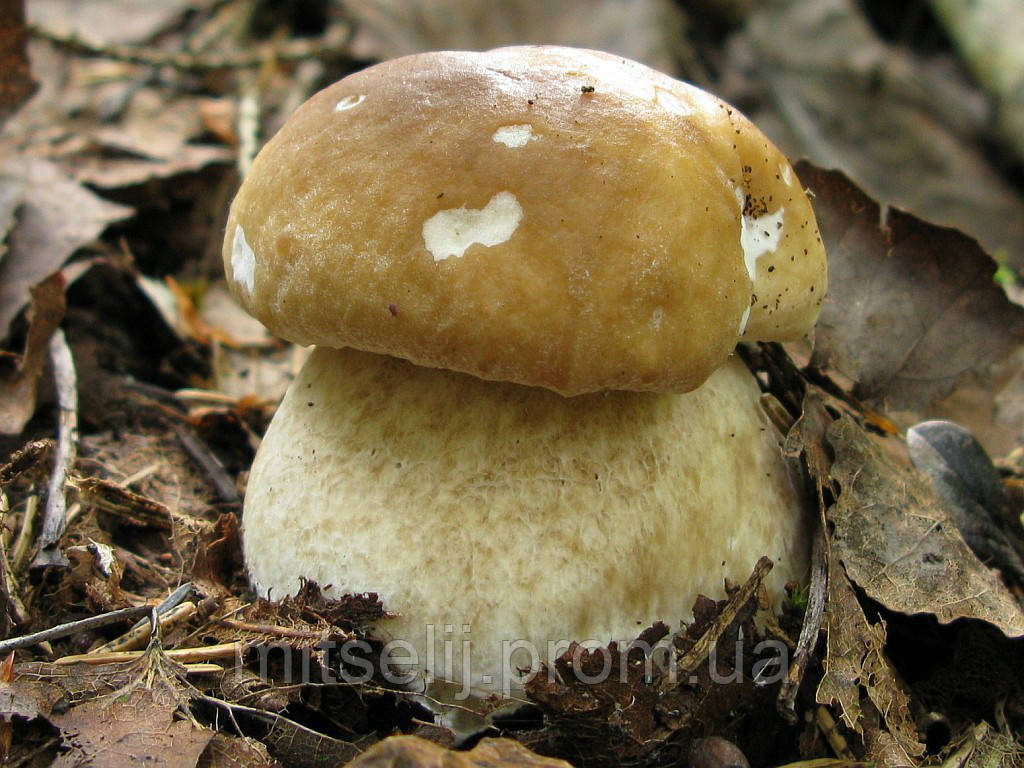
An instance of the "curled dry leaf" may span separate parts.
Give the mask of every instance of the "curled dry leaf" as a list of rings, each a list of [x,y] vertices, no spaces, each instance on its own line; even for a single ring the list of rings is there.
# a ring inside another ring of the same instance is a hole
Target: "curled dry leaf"
[[[841,561],[851,581],[873,599],[892,610],[908,614],[932,612],[942,624],[964,617],[986,621],[1012,637],[1024,635],[1024,613],[993,571],[985,567],[969,549],[945,511],[944,506],[925,479],[914,472],[898,468],[850,417],[843,416],[829,427],[826,437],[836,455],[829,474],[840,490],[836,504],[829,511],[829,519],[834,527],[832,542],[833,555]]]
[[[910,711],[910,700],[898,680],[897,674],[884,652],[886,633],[884,624],[871,625],[866,619],[855,592],[838,559],[833,556],[829,565],[829,598],[826,621],[827,635],[827,651],[824,674],[816,694],[818,703],[836,704],[847,727],[863,735],[861,692],[862,687],[877,711],[885,713],[885,724],[903,752],[913,755],[921,755],[925,748],[918,742],[916,729]]]
[[[854,394],[868,404],[895,417],[903,428],[926,417],[942,416],[938,403],[955,391],[972,386],[994,390],[993,367],[1024,343],[1024,308],[1011,303],[993,279],[997,265],[973,239],[957,231],[936,226],[894,208],[884,209],[840,172],[823,170],[805,162],[796,164],[802,182],[814,193],[814,208],[830,259],[830,288],[816,329],[812,365],[832,367],[854,382]],[[1024,423],[1013,425],[1017,434],[1024,432]]]
[[[0,434],[19,434],[34,413],[36,404],[36,385],[47,359],[50,340],[63,318],[65,310],[64,279],[61,273],[57,272],[30,289],[32,305],[29,317],[29,325],[24,352],[16,369],[7,376],[0,375]]]
[[[58,269],[76,251],[96,239],[109,224],[131,216],[132,209],[102,199],[67,177],[53,164],[43,160],[13,156],[0,166],[0,187],[10,184],[20,184],[24,190],[23,202],[17,214],[17,221],[8,237],[9,252],[0,264],[0,338],[7,337],[11,322],[29,300],[29,290]]]

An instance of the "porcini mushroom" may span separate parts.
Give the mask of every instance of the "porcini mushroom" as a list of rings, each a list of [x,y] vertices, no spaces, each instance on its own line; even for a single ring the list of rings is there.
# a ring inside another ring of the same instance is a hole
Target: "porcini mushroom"
[[[715,97],[634,62],[592,51],[533,45],[488,51],[427,53],[389,61],[350,76],[310,98],[261,151],[231,208],[224,247],[225,268],[236,297],[273,331],[298,343],[318,345],[273,419],[250,474],[243,523],[246,563],[259,593],[283,598],[309,577],[336,594],[373,590],[397,616],[377,629],[410,645],[419,669],[485,692],[507,686],[509,642],[531,643],[544,661],[551,641],[630,639],[648,623],[684,620],[697,593],[720,595],[723,577],[742,578],[761,554],[775,559],[770,594],[806,569],[805,511],[775,433],[759,407],[757,382],[731,353],[738,339],[788,340],[811,330],[826,287],[825,256],[809,202],[787,160],[744,116]]]

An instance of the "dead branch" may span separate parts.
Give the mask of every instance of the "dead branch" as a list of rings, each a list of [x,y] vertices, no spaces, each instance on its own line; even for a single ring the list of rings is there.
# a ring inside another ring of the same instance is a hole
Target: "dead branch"
[[[750,577],[731,597],[728,603],[706,631],[678,662],[676,671],[683,672],[683,680],[708,657],[721,638],[737,617],[742,609],[756,597],[757,592],[765,577],[772,570],[774,563],[767,557],[761,557],[756,564]],[[663,692],[672,688],[678,679],[676,675],[668,674],[662,681],[660,687]]]
[[[66,523],[66,508],[65,487],[68,475],[77,455],[78,421],[77,375],[72,354],[62,330],[58,328],[50,339],[50,356],[53,367],[59,411],[57,446],[53,469],[48,490],[44,517],[39,539],[39,550],[33,563],[34,568],[54,566],[66,567],[69,562],[58,546],[65,531]]]
[[[794,657],[786,678],[781,685],[777,700],[777,708],[780,715],[792,725],[799,721],[795,709],[795,700],[807,666],[816,645],[824,616],[824,611],[827,600],[827,552],[823,526],[817,525],[813,540],[811,558],[811,573],[807,605]]]
[[[164,654],[167,658],[179,663],[208,661],[214,659],[243,658],[248,649],[248,644],[243,641],[223,644],[180,649],[164,650]],[[54,663],[61,665],[66,665],[78,663],[99,664],[130,662],[143,657],[149,651],[145,650],[104,653],[79,654],[66,656],[56,659]]]
[[[5,654],[13,650],[28,647],[47,641],[59,639],[74,634],[88,631],[113,624],[126,619],[134,619],[151,611],[150,606],[138,606],[118,610],[58,625],[49,629],[27,635],[0,641],[0,654]]]
[[[203,470],[212,483],[221,501],[227,504],[239,504],[240,500],[234,483],[220,462],[207,446],[184,429],[175,427],[175,431],[183,447],[188,454]]]

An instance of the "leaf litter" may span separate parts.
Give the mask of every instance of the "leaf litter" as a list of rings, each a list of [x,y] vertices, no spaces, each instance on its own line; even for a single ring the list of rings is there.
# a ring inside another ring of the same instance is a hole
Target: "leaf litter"
[[[996,560],[969,548],[970,529],[953,507],[958,497],[936,491],[912,465],[901,429],[951,413],[954,401],[989,403],[969,426],[990,453],[1007,454],[1022,434],[1023,402],[1012,384],[1020,372],[1021,313],[991,281],[997,265],[971,238],[879,204],[840,174],[801,164],[832,259],[833,287],[812,354],[770,345],[741,348],[789,435],[787,450],[801,461],[821,517],[820,559],[809,584],[793,584],[781,616],[772,616],[759,605],[760,563],[744,585],[728,585],[729,601],[697,600],[691,624],[649,627],[634,647],[572,648],[527,687],[527,701],[511,711],[491,701],[471,719],[476,749],[452,752],[458,738],[443,707],[380,682],[338,683],[323,645],[355,638],[379,648],[372,624],[389,609],[372,594],[327,600],[313,583],[285,602],[254,601],[245,584],[236,500],[274,402],[299,366],[302,355],[264,333],[225,302],[217,268],[222,223],[233,183],[231,164],[248,141],[237,104],[255,93],[240,73],[173,56],[208,56],[212,39],[226,41],[229,57],[239,31],[259,27],[237,4],[198,5],[188,18],[176,4],[151,4],[114,43],[153,43],[147,59],[117,60],[127,49],[102,47],[103,26],[78,29],[81,46],[56,24],[62,4],[40,2],[34,12],[53,34],[32,44],[41,94],[12,119],[7,182],[0,180],[0,222],[7,251],[0,265],[18,278],[0,303],[16,387],[0,391],[0,411],[18,412],[19,434],[3,442],[0,555],[6,636],[29,638],[0,684],[0,723],[21,755],[34,748],[59,765],[86,761],[115,765],[128,753],[167,765],[320,765],[405,759],[415,764],[549,765],[653,764],[673,759],[722,766],[742,751],[758,765],[824,757],[913,765],[961,757],[981,765],[999,750],[1010,760],[1024,721],[1021,585]],[[29,578],[42,492],[53,472],[52,399],[37,349],[55,325],[64,325],[79,374],[83,433],[66,488],[68,528],[60,543],[70,565]],[[264,125],[273,126],[313,88],[346,72],[349,50],[315,61],[267,59],[260,74]],[[149,637],[127,619],[65,637],[33,638],[40,630],[117,610],[159,605],[185,581],[190,598]],[[399,14],[388,29],[358,26],[366,55],[444,32]],[[768,684],[754,642],[776,641],[794,654],[790,668]],[[573,653],[592,672],[610,651],[617,674],[595,687],[573,678]],[[1024,467],[1010,458],[987,481],[1024,487]],[[321,18],[322,41],[346,40],[344,19]],[[674,23],[633,38],[655,52]],[[642,649],[657,645],[674,650],[683,670]],[[113,659],[146,637],[151,647],[128,662]],[[31,289],[53,295],[25,315]],[[941,455],[948,466],[969,460],[963,447]],[[39,264],[25,261],[27,242],[46,256]],[[658,4],[650,4],[634,20],[650,25]],[[138,62],[167,54],[163,71]],[[57,290],[45,280],[59,269],[67,277]],[[971,503],[992,507],[991,494]]]

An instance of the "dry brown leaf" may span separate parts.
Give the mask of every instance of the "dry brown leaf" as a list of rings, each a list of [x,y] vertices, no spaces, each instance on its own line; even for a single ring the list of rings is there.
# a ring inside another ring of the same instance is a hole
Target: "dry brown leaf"
[[[246,737],[238,737],[218,732],[213,737],[198,762],[197,768],[280,768],[280,763],[270,757],[265,746],[254,739]]]
[[[917,755],[923,752],[909,709],[909,698],[898,681],[895,670],[884,654],[885,626],[869,624],[838,558],[832,557],[829,564],[829,597],[826,616],[827,650],[824,675],[817,690],[816,699],[820,703],[837,705],[848,728],[863,735],[862,687],[878,710],[884,713],[889,731],[906,752]]]
[[[832,367],[854,382],[854,395],[897,418],[903,426],[940,415],[937,402],[967,385],[994,388],[992,367],[1016,350],[1024,340],[1024,309],[1012,303],[993,279],[997,264],[972,239],[956,231],[937,227],[893,208],[882,212],[879,205],[839,172],[822,170],[804,162],[796,166],[802,182],[814,193],[814,207],[829,255],[830,287],[815,333],[813,365]],[[1024,421],[1015,432],[1024,432]]]
[[[889,609],[908,614],[932,612],[942,624],[961,618],[974,618],[993,624],[1009,637],[1024,636],[1024,613],[996,575],[982,564],[964,542],[929,484],[914,471],[897,467],[850,417],[843,416],[828,428],[827,438],[835,457],[829,474],[840,490],[836,504],[829,511],[828,520],[833,524],[832,553],[844,566],[850,579],[869,596]]]
[[[7,376],[0,375],[0,434],[19,434],[34,414],[36,403],[36,385],[47,359],[50,339],[62,320],[65,312],[64,277],[58,272],[30,289],[32,302],[25,348],[17,369]]]
[[[992,165],[977,137],[991,124],[988,104],[951,56],[918,56],[905,46],[884,42],[873,29],[857,0],[806,0],[798,3],[760,3],[730,42],[723,80],[723,96],[744,105],[760,100],[750,116],[791,157],[806,157],[823,167],[840,167],[873,195],[927,218],[974,234],[992,251],[1003,250],[1017,267],[1024,258],[1024,199]],[[921,18],[908,14],[902,17],[908,26]]]
[[[514,740],[500,738],[484,738],[472,749],[465,752],[452,751],[419,737],[413,736],[392,736],[373,746],[349,764],[350,768],[572,768],[566,761],[539,756]]]
[[[51,720],[60,728],[64,744],[71,749],[54,760],[53,765],[58,768],[94,764],[112,768],[128,768],[144,763],[155,768],[188,768],[195,766],[213,736],[213,731],[198,727],[188,719],[176,719],[179,702],[177,695],[170,695],[159,685],[151,689],[138,687],[125,694],[94,699],[74,707],[65,713],[53,716]]]
[[[681,35],[682,24],[678,9],[663,0],[567,0],[545,3],[534,0],[511,0],[500,3],[482,0],[344,0],[345,13],[358,24],[351,49],[357,58],[386,59],[417,52],[442,49],[480,50],[518,43],[550,43],[600,49],[623,55],[669,73],[676,70],[676,46]]]
[[[0,164],[0,180],[7,177],[19,180],[24,186],[24,201],[18,213],[16,223],[8,238],[9,252],[0,264],[0,339],[7,336],[11,322],[28,302],[30,288],[58,269],[76,251],[96,239],[108,225],[131,216],[132,209],[103,200],[63,174],[55,165],[43,160],[14,156]]]
[[[30,22],[64,34],[71,33],[92,41],[120,42],[124,43],[145,41],[175,23],[188,8],[207,4],[193,0],[133,0],[128,13],[123,0],[90,0],[86,4],[76,0],[32,0],[27,9]]]
[[[46,681],[16,678],[9,681],[0,679],[0,720],[8,721],[14,716],[30,720],[40,717],[49,718],[55,704],[63,697],[60,688]]]
[[[23,0],[0,0],[0,123],[30,97],[37,87],[30,76],[27,52],[28,31],[25,25],[24,5]]]

